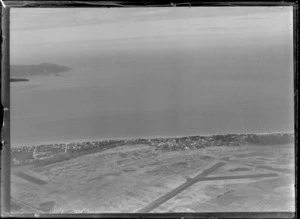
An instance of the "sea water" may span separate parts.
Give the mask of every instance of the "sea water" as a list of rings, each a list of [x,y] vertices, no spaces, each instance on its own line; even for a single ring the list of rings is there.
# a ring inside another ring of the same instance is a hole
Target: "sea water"
[[[176,49],[148,51],[108,53],[91,53],[83,57],[79,57],[77,61],[65,59],[55,63],[73,67],[71,71],[57,75],[29,77],[30,81],[26,82],[11,83],[11,142],[13,146],[18,145],[32,144],[36,142],[52,142],[56,143],[84,139],[160,136],[169,136],[222,133],[272,132],[289,131],[293,129],[293,77],[291,60],[280,54],[265,52],[265,48],[253,50],[239,49],[228,51],[221,50],[206,52],[194,49]]]

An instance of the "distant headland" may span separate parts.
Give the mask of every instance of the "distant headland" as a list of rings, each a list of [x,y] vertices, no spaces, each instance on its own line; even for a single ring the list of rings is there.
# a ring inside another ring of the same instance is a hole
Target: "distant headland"
[[[24,78],[29,76],[46,75],[56,74],[60,73],[70,71],[72,68],[60,65],[45,62],[37,65],[11,65],[10,68],[10,75],[11,77],[10,82],[15,82],[28,81],[30,80],[26,78]]]

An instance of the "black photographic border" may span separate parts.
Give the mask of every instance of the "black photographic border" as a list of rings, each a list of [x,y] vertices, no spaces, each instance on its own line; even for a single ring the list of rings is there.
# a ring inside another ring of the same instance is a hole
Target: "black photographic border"
[[[146,7],[226,7],[249,6],[253,7],[268,6],[293,6],[293,42],[294,50],[293,54],[294,66],[294,102],[295,154],[295,160],[296,192],[297,190],[297,158],[298,150],[297,148],[298,138],[298,53],[299,31],[298,26],[299,14],[297,1],[218,1],[161,1],[146,0],[106,1],[23,1],[19,0],[9,1],[1,0],[1,57],[1,110],[3,114],[1,122],[1,190],[1,202],[0,207],[1,217],[16,217],[20,218],[35,217],[40,217],[44,218],[51,217],[58,218],[62,217],[71,218],[81,217],[86,218],[92,217],[103,218],[296,218],[296,212],[234,212],[176,213],[114,213],[92,214],[54,214],[48,213],[36,215],[37,214],[11,214],[10,211],[10,154],[10,50],[9,46],[10,30],[10,8],[31,7],[51,8],[66,7],[72,8],[77,7],[109,8],[114,7],[131,7],[135,8]]]

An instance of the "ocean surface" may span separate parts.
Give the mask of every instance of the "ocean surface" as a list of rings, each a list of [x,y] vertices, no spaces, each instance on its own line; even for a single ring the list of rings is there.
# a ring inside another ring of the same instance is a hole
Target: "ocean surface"
[[[229,53],[225,50],[211,50],[205,53],[199,49],[170,49],[139,51],[130,53],[121,51],[117,53],[97,52],[90,52],[84,57],[78,57],[77,61],[59,58],[55,64],[63,65],[74,68],[68,72],[56,75],[29,77],[30,81],[26,82],[11,83],[11,142],[12,146],[25,145],[46,142],[57,142],[76,141],[82,139],[90,139],[134,137],[191,135],[196,134],[271,132],[292,131],[294,126],[293,85],[293,67],[290,53],[284,54],[263,47],[254,49],[232,48]]]

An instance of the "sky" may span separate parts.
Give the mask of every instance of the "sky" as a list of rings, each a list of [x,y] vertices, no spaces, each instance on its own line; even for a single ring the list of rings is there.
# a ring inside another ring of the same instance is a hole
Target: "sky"
[[[46,57],[58,57],[73,56],[76,60],[76,52],[80,51],[83,54],[102,51],[139,50],[144,50],[156,48],[180,47],[180,46],[205,49],[211,47],[229,47],[261,45],[291,44],[292,36],[292,7],[195,7],[175,8],[167,7],[163,8],[82,8],[38,8],[12,8],[11,13],[11,31],[12,63],[22,63],[37,62]]]

